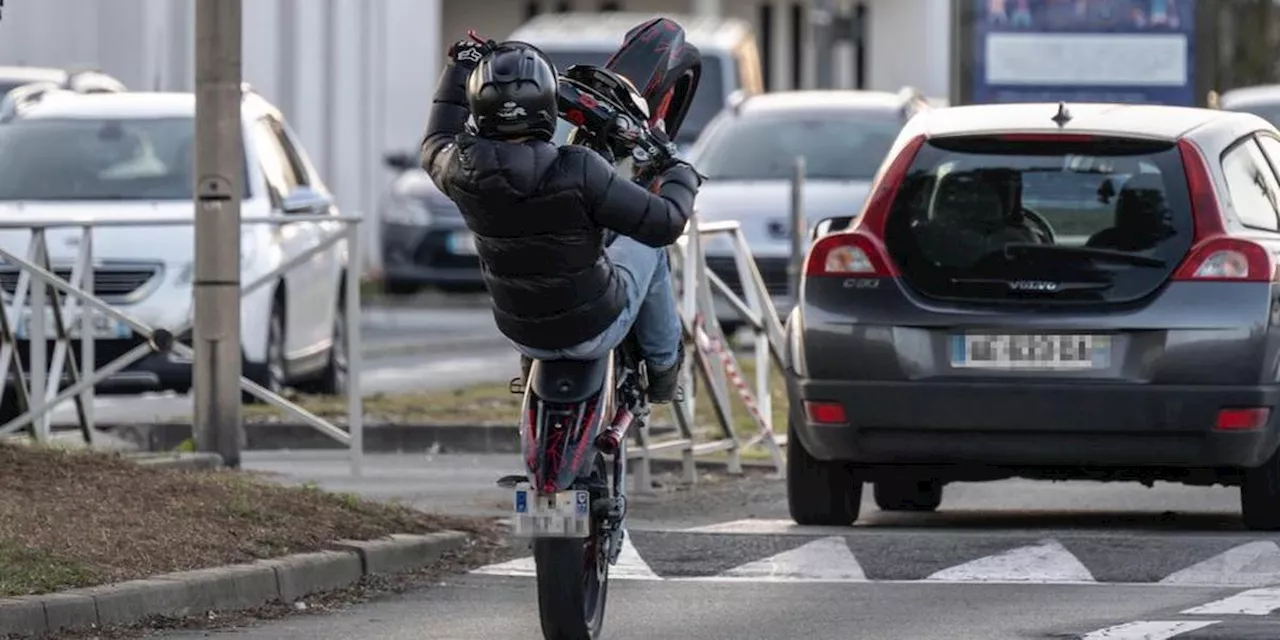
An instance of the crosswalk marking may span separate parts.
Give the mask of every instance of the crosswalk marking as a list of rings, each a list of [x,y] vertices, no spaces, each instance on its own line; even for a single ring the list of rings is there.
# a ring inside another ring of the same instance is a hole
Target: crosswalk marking
[[[1201,562],[1171,574],[1159,582],[1168,584],[1198,585],[1261,586],[1280,583],[1280,546],[1270,541],[1255,541],[1235,547]]]
[[[1186,615],[1267,615],[1280,608],[1280,587],[1253,589],[1236,594],[1223,599],[1182,611]]]
[[[1220,621],[1137,621],[1110,627],[1092,632],[1082,636],[1079,640],[1165,640],[1181,634],[1211,626]]]
[[[798,525],[791,520],[777,519],[760,519],[750,518],[684,529],[680,531],[688,533],[728,534],[769,535],[834,535],[845,534],[849,533],[849,527],[824,526],[806,526]]]
[[[617,563],[609,568],[610,578],[630,580],[662,580],[663,578],[655,573],[643,559],[627,535],[623,540]],[[513,560],[481,567],[470,572],[474,574],[503,576],[532,577],[536,576],[536,565],[531,555]]]
[[[725,572],[717,577],[765,582],[800,581],[826,581],[859,582],[866,581],[866,577],[843,537],[836,536],[817,540],[788,551],[738,566]]]
[[[1036,545],[1020,547],[998,554],[985,557],[936,572],[928,577],[929,581],[970,582],[999,581],[1006,582],[1095,582],[1091,573],[1081,562],[1056,540],[1045,540]]]

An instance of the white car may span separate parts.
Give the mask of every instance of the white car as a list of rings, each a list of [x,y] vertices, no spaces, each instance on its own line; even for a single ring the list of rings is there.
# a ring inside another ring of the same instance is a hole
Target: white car
[[[0,123],[0,220],[44,220],[192,218],[195,97],[190,93],[128,93],[89,95],[55,90],[27,103],[12,119]],[[326,394],[344,393],[347,377],[343,299],[344,271],[348,266],[346,243],[339,242],[241,300],[241,326],[244,375],[277,392],[287,385]],[[126,313],[155,328],[175,330],[193,318],[194,225],[97,227],[93,232],[96,294]],[[277,108],[246,87],[241,108],[246,170],[242,218],[308,214],[339,215],[331,195]],[[316,244],[341,225],[340,221],[242,225],[242,287]],[[164,390],[188,391],[192,384],[191,362],[171,353],[152,355],[98,386],[101,391],[123,393]],[[141,343],[141,338],[115,322],[94,322],[97,367]],[[56,271],[66,278],[79,249],[81,230],[73,226],[49,229],[46,242]],[[25,256],[31,231],[0,228],[0,248]],[[19,272],[15,265],[0,265],[0,290],[7,300],[16,288]],[[26,357],[29,313],[17,325],[20,352]],[[189,333],[178,337],[189,344]]]

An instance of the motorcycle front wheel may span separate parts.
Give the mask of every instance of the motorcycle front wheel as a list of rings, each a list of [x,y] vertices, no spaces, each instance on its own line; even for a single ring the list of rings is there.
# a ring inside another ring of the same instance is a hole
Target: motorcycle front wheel
[[[593,518],[589,537],[582,539],[542,538],[533,540],[533,555],[536,567],[536,579],[541,627],[546,640],[595,640],[602,630],[607,597],[608,581],[607,536],[600,528],[597,520]],[[597,459],[598,473],[603,472],[603,460]]]

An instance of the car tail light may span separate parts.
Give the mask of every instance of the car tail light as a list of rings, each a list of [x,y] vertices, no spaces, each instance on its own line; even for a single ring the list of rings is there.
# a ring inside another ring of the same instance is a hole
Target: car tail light
[[[897,269],[887,257],[882,244],[869,234],[861,231],[853,231],[834,234],[826,236],[813,245],[807,260],[805,272],[806,276],[836,276],[893,277],[897,276]]]
[[[1247,408],[1225,409],[1219,411],[1215,425],[1215,430],[1228,431],[1255,430],[1260,429],[1266,425],[1271,409],[1265,408]]]
[[[1227,235],[1206,163],[1198,149],[1188,141],[1179,141],[1179,149],[1185,170],[1193,214],[1195,244],[1174,273],[1173,279],[1181,281],[1212,281],[1269,282],[1276,279],[1276,267],[1268,249],[1257,243]]]
[[[876,181],[862,211],[849,230],[825,236],[814,244],[809,252],[805,267],[805,276],[839,276],[896,277],[899,271],[889,258],[883,244],[886,222],[899,188],[925,140],[925,136],[916,136],[907,142]]]
[[[843,407],[840,403],[826,402],[817,402],[805,401],[805,408],[807,416],[810,422],[821,424],[847,424],[847,419]]]

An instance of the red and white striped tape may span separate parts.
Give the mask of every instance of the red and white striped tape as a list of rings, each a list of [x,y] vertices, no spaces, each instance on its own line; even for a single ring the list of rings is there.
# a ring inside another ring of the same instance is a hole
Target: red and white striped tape
[[[713,353],[718,356],[728,378],[736,389],[744,404],[755,421],[761,433],[772,435],[772,429],[760,411],[748,384],[743,380],[731,350],[727,349],[720,339],[711,337],[703,328],[703,316],[699,314],[694,318],[693,329],[698,348],[704,353]]]

